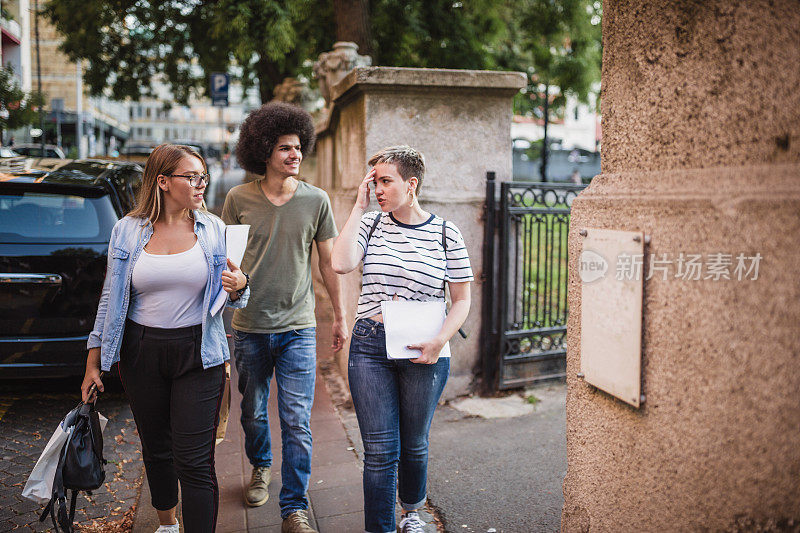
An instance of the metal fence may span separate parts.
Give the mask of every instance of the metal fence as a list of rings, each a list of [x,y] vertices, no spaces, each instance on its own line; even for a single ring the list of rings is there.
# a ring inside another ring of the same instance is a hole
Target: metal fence
[[[572,200],[586,185],[519,182],[500,182],[500,197],[498,206],[494,173],[487,173],[486,218],[484,252],[483,361],[484,384],[487,389],[506,389],[564,376],[566,367],[567,279],[568,252],[567,241]]]

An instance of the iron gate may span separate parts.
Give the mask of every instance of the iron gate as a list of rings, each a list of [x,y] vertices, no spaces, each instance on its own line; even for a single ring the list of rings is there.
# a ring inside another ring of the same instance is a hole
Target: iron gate
[[[513,388],[543,380],[564,377],[566,368],[567,277],[567,241],[572,200],[586,185],[522,182],[500,182],[499,207],[495,194],[495,175],[491,171],[487,176],[484,257],[483,338],[483,365],[484,387],[489,390]]]

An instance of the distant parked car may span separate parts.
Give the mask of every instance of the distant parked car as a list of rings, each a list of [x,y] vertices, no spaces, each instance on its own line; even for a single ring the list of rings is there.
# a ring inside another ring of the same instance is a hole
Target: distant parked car
[[[193,140],[178,140],[169,141],[174,144],[181,144],[189,146],[200,154],[205,159],[208,164],[211,160],[215,161],[220,159],[220,151],[210,143]]]
[[[143,166],[152,151],[159,143],[156,142],[139,141],[130,143],[119,149],[119,153],[115,156],[106,158],[115,161],[125,161],[137,163]]]
[[[38,157],[62,159],[66,158],[65,154],[61,148],[55,145],[47,144],[45,146],[44,157],[42,154],[41,144],[28,143],[26,144],[18,144],[14,145],[13,149],[20,154],[29,157]]]
[[[135,194],[141,181],[142,168],[136,164],[95,160],[75,160],[55,169],[34,169],[18,173],[0,173],[0,378],[52,377],[84,374],[87,338],[92,329],[104,279],[110,234],[115,222],[133,207]]]
[[[0,158],[6,158],[19,157],[21,154],[8,147],[0,146]]]
[[[11,148],[0,146],[0,172],[5,171],[22,171],[25,167],[25,157],[11,149]]]

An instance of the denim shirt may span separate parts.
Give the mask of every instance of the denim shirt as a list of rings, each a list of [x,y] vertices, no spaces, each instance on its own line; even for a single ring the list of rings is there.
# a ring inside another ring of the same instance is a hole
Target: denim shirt
[[[145,219],[127,216],[116,222],[110,237],[106,275],[94,326],[87,343],[88,349],[101,347],[101,369],[106,372],[118,360],[130,299],[133,268],[141,252],[153,234],[152,225]],[[225,224],[217,217],[206,212],[194,210],[194,232],[206,258],[210,274],[204,292],[203,307],[206,311],[202,321],[201,357],[204,369],[219,365],[230,359],[230,355],[221,312],[211,317],[210,310],[213,300],[222,287],[221,275],[227,266],[227,258],[225,236]],[[235,302],[227,301],[227,305],[234,308],[246,307],[250,292],[249,286]]]

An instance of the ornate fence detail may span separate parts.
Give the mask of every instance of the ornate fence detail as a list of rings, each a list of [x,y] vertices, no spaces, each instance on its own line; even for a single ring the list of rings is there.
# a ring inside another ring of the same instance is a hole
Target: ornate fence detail
[[[500,183],[499,209],[496,204],[494,174],[487,175],[487,215],[484,266],[487,286],[484,292],[484,325],[484,381],[488,388],[507,389],[547,379],[564,377],[566,364],[567,282],[567,241],[572,200],[586,186],[548,183],[514,182]]]

